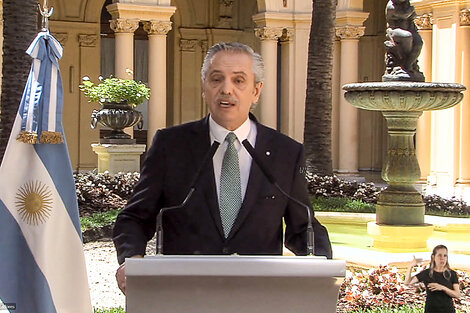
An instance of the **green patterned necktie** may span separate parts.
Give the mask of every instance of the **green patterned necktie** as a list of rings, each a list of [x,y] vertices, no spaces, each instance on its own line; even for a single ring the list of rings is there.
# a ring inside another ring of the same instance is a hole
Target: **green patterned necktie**
[[[234,142],[237,138],[233,131],[227,134],[225,139],[228,143],[228,145],[223,158],[220,181],[220,213],[225,236],[227,238],[230,231],[237,216],[242,203],[241,188],[240,174],[238,153],[235,147]]]

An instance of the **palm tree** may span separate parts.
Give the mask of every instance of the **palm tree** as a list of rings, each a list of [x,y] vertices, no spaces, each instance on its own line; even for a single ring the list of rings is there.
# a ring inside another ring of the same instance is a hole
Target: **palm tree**
[[[37,33],[37,27],[38,23],[37,12],[38,8],[36,0],[3,0],[3,7],[4,26],[3,39],[3,67],[2,90],[0,106],[0,160],[2,159],[9,137],[27,79],[31,65],[31,59],[25,52]]]
[[[335,24],[336,6],[337,0],[313,0],[313,8],[308,55],[307,84],[305,113],[304,141],[306,156],[306,164],[308,169],[313,173],[324,175],[332,175],[331,141],[331,121],[332,99],[332,77],[333,55],[333,47],[335,35]]]

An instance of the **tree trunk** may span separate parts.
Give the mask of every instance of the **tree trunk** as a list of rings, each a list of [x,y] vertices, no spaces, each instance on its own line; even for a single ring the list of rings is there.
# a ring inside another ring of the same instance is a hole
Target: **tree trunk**
[[[314,174],[327,175],[332,175],[331,138],[332,85],[333,47],[335,36],[335,28],[336,0],[313,0],[313,5],[312,22],[309,42],[306,97],[305,116],[304,141],[306,156],[306,164],[308,169]]]
[[[0,162],[3,157],[8,141],[13,123],[16,115],[31,66],[31,58],[25,52],[37,33],[37,26],[38,22],[37,13],[38,8],[36,0],[3,0],[3,7],[4,26],[3,57],[3,67],[2,90],[0,106]]]

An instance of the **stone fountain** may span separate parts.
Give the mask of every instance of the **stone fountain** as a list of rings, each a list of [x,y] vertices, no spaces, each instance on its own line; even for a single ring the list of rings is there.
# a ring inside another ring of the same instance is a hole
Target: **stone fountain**
[[[433,232],[433,226],[424,222],[424,203],[421,194],[415,189],[414,184],[420,177],[420,170],[416,154],[414,142],[418,119],[423,111],[447,109],[456,105],[462,100],[465,86],[453,83],[428,83],[419,69],[417,61],[423,42],[414,22],[416,15],[415,11],[409,0],[389,0],[386,10],[387,27],[386,56],[386,69],[381,82],[357,83],[344,85],[345,97],[353,106],[363,109],[381,111],[387,122],[389,139],[387,157],[382,170],[382,178],[388,183],[388,187],[379,195],[377,206],[376,221],[368,224],[368,233],[374,238],[374,247],[391,251],[400,251],[427,248],[427,241]]]

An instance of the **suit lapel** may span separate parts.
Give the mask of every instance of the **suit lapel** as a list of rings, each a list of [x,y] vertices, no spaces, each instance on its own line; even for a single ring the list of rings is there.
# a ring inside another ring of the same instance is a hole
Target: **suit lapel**
[[[235,234],[243,224],[250,212],[254,209],[256,200],[258,199],[264,183],[268,183],[259,167],[253,160],[251,166],[250,173],[244,199],[238,215],[230,232],[228,238],[229,239],[235,235]],[[262,161],[269,168],[271,168],[273,163],[271,150],[272,148],[272,137],[267,131],[266,127],[260,124],[255,120],[257,128],[257,132],[255,150]]]
[[[213,219],[213,221],[217,228],[221,237],[224,238],[223,228],[220,215],[215,182],[215,178],[213,166],[213,162],[209,161],[207,167],[208,170],[203,171],[200,178],[199,184],[197,184],[202,191],[206,200],[207,206]],[[200,163],[203,159],[210,148],[209,121],[208,116],[195,125],[193,131],[195,136],[191,143],[191,149],[194,163],[201,167]]]

